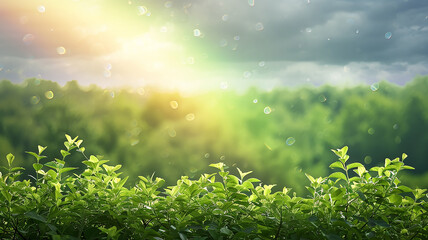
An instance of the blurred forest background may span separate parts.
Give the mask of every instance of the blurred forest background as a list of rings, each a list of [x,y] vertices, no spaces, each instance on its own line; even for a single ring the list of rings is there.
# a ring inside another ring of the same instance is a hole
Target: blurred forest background
[[[131,177],[127,184],[133,184],[139,175],[145,176],[154,174],[166,179],[168,184],[173,184],[182,174],[197,178],[202,172],[210,171],[208,164],[222,161],[231,166],[230,171],[236,171],[236,166],[245,171],[254,171],[250,176],[260,178],[264,183],[290,187],[303,194],[303,187],[307,182],[305,172],[317,177],[326,175],[331,171],[328,167],[336,158],[330,149],[349,145],[350,162],[358,161],[373,166],[382,164],[385,158],[399,157],[403,152],[408,154],[407,164],[417,168],[402,176],[406,185],[428,188],[428,77],[418,77],[403,87],[386,82],[365,86],[338,88],[332,86],[306,87],[295,89],[278,89],[268,92],[253,88],[241,94],[228,90],[221,90],[184,96],[177,92],[164,92],[149,88],[131,89],[102,89],[96,86],[81,88],[76,81],[68,82],[63,88],[54,82],[37,79],[28,79],[22,84],[13,84],[6,80],[0,81],[0,165],[6,165],[6,153],[16,154],[16,164],[29,169],[21,176],[29,177],[34,159],[24,151],[37,151],[37,145],[48,146],[46,162],[60,157],[59,149],[63,149],[64,133],[81,138],[87,154],[101,154],[113,164],[123,164],[122,171]],[[67,158],[68,166],[81,167],[82,155],[77,153]]]

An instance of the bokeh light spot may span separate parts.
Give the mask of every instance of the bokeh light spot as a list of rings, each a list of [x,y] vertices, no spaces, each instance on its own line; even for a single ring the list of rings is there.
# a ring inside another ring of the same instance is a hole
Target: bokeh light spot
[[[391,32],[387,32],[386,34],[385,32],[385,39],[386,39],[388,40],[392,38],[392,33]]]
[[[60,46],[59,48],[58,46],[56,50],[59,55],[63,55],[66,54],[66,49],[64,47]]]
[[[34,42],[35,36],[32,34],[26,34],[22,39],[22,40],[24,44],[28,45],[32,44],[33,40]]]
[[[45,6],[41,5],[37,7],[38,12],[43,13],[46,11]]]
[[[36,96],[32,96],[30,100],[31,104],[35,105],[39,103],[40,101],[40,97]]]
[[[188,114],[187,114],[185,118],[186,118],[187,121],[193,121],[195,118],[195,114],[191,113],[190,113]]]
[[[365,156],[364,161],[365,164],[370,164],[372,161],[372,157],[370,156]]]
[[[137,8],[139,16],[140,15],[146,15],[144,14],[148,13],[148,11],[146,7],[144,6],[138,6]]]
[[[258,31],[262,31],[264,29],[264,25],[260,22],[258,22],[257,24],[256,22],[255,29]]]
[[[371,90],[373,91],[377,91],[379,88],[379,83],[373,83],[370,87]]]
[[[288,137],[286,140],[286,144],[289,146],[293,145],[295,142],[296,141],[294,137]]]
[[[370,128],[369,127],[368,132],[370,135],[374,135],[375,131],[375,129],[374,128]]]
[[[178,103],[177,101],[170,101],[170,107],[173,109],[178,109],[179,104]]]
[[[44,95],[45,95],[46,98],[50,100],[51,99],[55,96],[54,95],[53,91],[46,91]]]
[[[268,106],[267,105],[264,109],[264,113],[266,114],[270,114],[272,111],[270,107]]]
[[[201,31],[198,29],[194,29],[193,31],[193,35],[196,37],[200,37],[201,35]]]

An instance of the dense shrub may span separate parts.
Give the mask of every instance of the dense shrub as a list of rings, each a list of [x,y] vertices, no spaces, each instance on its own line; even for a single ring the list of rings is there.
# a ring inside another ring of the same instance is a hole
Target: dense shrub
[[[39,146],[37,152],[27,152],[35,158],[33,166],[35,173],[30,180],[18,180],[23,168],[13,166],[14,157],[11,153],[6,156],[8,165],[0,174],[0,239],[193,239],[428,239],[427,207],[425,189],[412,189],[401,184],[397,174],[404,169],[414,169],[404,164],[405,154],[393,160],[386,159],[384,165],[367,170],[362,163],[348,163],[347,147],[333,151],[340,159],[329,166],[337,171],[328,176],[315,178],[307,174],[310,184],[306,187],[311,195],[301,198],[287,188],[276,192],[272,191],[273,185],[263,185],[258,179],[246,177],[252,172],[243,172],[238,168],[239,176],[232,175],[224,163],[210,164],[219,171],[212,174],[203,174],[197,181],[185,176],[178,180],[176,185],[163,188],[164,180],[160,178],[140,176],[138,182],[131,188],[123,187],[128,177],[122,178],[118,172],[122,165],[108,166],[108,161],[93,155],[86,157],[82,141],[66,135],[65,150],[60,150],[61,158],[48,162],[42,154],[46,147]],[[74,167],[65,167],[67,157],[73,149],[81,153],[86,169],[80,174],[73,173]]]

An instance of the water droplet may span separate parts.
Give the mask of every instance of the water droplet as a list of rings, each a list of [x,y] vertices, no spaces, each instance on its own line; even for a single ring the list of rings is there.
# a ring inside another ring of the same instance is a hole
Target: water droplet
[[[140,15],[146,15],[144,14],[148,13],[148,11],[146,7],[144,6],[138,6],[137,8],[139,16]]]
[[[328,38],[326,39],[329,41],[332,39]]]
[[[194,29],[193,31],[193,35],[196,37],[200,37],[201,35],[201,31],[198,29]]]
[[[175,138],[177,134],[176,133],[175,129],[171,128],[169,128],[168,131],[168,135],[173,138],[174,136]]]
[[[205,158],[209,158],[210,156],[210,154],[209,153],[205,153],[204,156]]]
[[[357,34],[359,34],[359,30],[358,29],[354,32]]]
[[[228,43],[226,39],[221,39],[220,41],[220,45],[221,47],[225,47],[229,44]]]
[[[37,7],[38,12],[43,13],[44,13],[46,9],[45,10],[45,6],[41,5]]]
[[[371,90],[373,91],[377,91],[379,88],[379,83],[373,83],[370,87]]]
[[[223,154],[220,158],[220,160],[224,161],[226,158]]]
[[[371,128],[369,128],[368,131],[369,134],[372,135],[375,133],[375,129]]]
[[[221,82],[220,84],[220,88],[223,89],[227,89],[228,87],[228,83],[226,82]]]
[[[44,95],[45,95],[46,98],[50,100],[51,99],[55,96],[54,95],[53,91],[46,91]]]
[[[308,33],[311,33],[312,31],[312,29],[308,27],[309,28],[307,28],[304,30]]]
[[[108,63],[105,67],[106,70],[111,70],[112,68],[112,64]]]
[[[322,102],[326,102],[327,100],[327,99],[324,95],[320,95],[319,97],[319,101]]]
[[[264,61],[260,61],[258,64],[259,67],[264,67],[265,66],[265,62]]]
[[[255,5],[255,0],[248,0],[248,2],[249,6],[254,7]]]
[[[170,101],[170,107],[173,109],[178,109],[178,105],[179,106],[177,101]]]
[[[35,105],[39,103],[40,101],[40,97],[36,96],[32,96],[30,100],[31,104]]]
[[[258,101],[258,99],[253,99],[253,103],[256,104]]]
[[[224,14],[222,17],[222,21],[228,21],[229,17],[227,14]]]
[[[57,47],[56,51],[57,51],[58,54],[62,55],[66,54],[66,49],[65,48],[61,46],[62,47]]]
[[[266,114],[270,114],[272,111],[270,107],[268,106],[267,105],[264,109],[264,113]]]
[[[168,31],[168,30],[166,26],[162,26],[160,29],[160,32],[165,33]]]
[[[295,142],[296,140],[294,139],[296,138],[290,137],[286,139],[286,144],[289,146],[293,145]]]
[[[388,40],[392,38],[392,33],[391,32],[387,32],[386,34],[385,32],[385,39],[386,39]]]
[[[239,41],[240,40],[240,36],[236,35],[236,37],[235,35],[233,39],[236,41]]]
[[[191,113],[190,113],[188,114],[187,114],[185,118],[186,118],[187,121],[193,121],[195,118],[195,114]]]
[[[167,1],[167,3],[166,1],[164,5],[165,7],[166,8],[171,8],[173,4],[172,3],[171,1]]]
[[[246,71],[243,73],[243,77],[246,78],[250,78],[252,74],[250,71]]]
[[[110,97],[114,98],[115,96],[115,92],[114,91],[110,91],[109,95],[110,93]]]
[[[394,130],[397,130],[399,126],[397,125],[399,124],[394,124],[393,127]]]
[[[261,22],[257,22],[259,23],[256,23],[255,28],[257,31],[262,31],[264,28],[263,24]]]
[[[33,40],[34,42],[35,36],[32,34],[26,34],[22,39],[22,40],[24,43],[24,44],[28,45],[32,44]]]
[[[370,164],[372,161],[372,157],[370,156],[365,156],[364,161],[365,164]]]

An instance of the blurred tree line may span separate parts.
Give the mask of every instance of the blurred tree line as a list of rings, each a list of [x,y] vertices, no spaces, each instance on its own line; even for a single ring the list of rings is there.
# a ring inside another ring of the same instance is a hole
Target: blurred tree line
[[[291,187],[299,193],[307,181],[304,172],[316,176],[328,174],[328,166],[335,158],[330,149],[349,145],[351,161],[357,161],[374,166],[382,163],[386,157],[393,158],[400,156],[404,152],[410,155],[406,163],[417,168],[402,178],[411,187],[428,187],[428,77],[418,77],[404,87],[381,81],[376,87],[360,86],[349,88],[339,88],[328,86],[294,89],[278,89],[268,92],[253,88],[243,94],[222,90],[185,96],[177,92],[165,92],[149,88],[131,89],[102,89],[96,86],[82,88],[74,81],[68,82],[63,88],[54,82],[31,78],[20,84],[13,84],[6,80],[0,81],[0,165],[6,165],[5,155],[10,152],[17,156],[16,162],[30,170],[22,175],[27,178],[32,172],[33,159],[24,151],[36,151],[38,145],[51,146],[51,150],[64,143],[64,133],[83,139],[87,154],[102,154],[114,164],[122,164],[124,173],[131,176],[130,185],[140,175],[146,176],[154,174],[172,182],[181,175],[196,176],[208,169],[208,164],[222,161],[245,171],[254,170],[253,176],[261,179],[267,184]],[[68,160],[69,166],[78,166],[84,156],[76,154]],[[53,152],[48,148],[45,152],[49,160],[61,156],[59,152]]]

